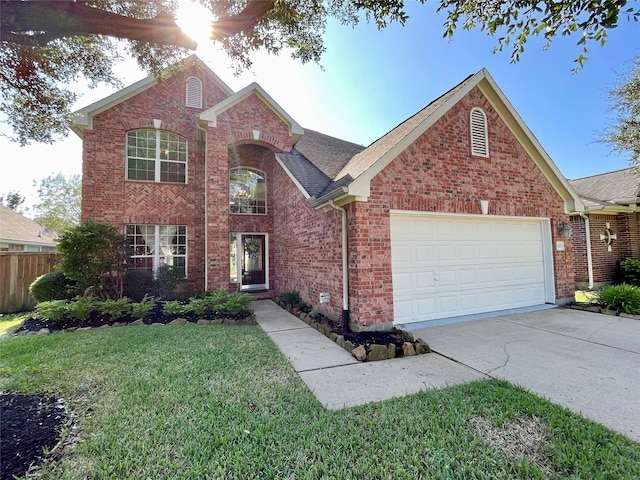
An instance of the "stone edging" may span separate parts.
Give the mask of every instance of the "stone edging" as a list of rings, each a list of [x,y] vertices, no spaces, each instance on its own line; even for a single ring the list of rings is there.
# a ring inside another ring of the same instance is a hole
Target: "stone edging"
[[[316,321],[309,315],[303,312],[290,311],[289,309],[285,309],[330,339],[353,355],[357,360],[362,362],[369,361],[376,361],[396,358],[396,344],[392,343],[385,345],[378,344],[364,345],[355,345],[350,341],[345,339],[343,335],[338,335],[325,323]],[[415,339],[412,333],[405,331],[397,331],[403,335],[404,340],[402,347],[402,356],[406,357],[428,353],[432,352],[429,346],[422,338]]]
[[[604,314],[614,316],[619,316],[625,318],[640,320],[640,315],[635,315],[627,314],[623,312],[619,312],[616,310],[608,309],[595,304],[581,303],[570,304],[568,308],[578,310]]]

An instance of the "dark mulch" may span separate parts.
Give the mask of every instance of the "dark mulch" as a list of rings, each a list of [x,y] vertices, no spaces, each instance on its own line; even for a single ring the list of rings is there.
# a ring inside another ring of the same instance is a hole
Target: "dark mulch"
[[[26,319],[22,326],[15,333],[26,331],[36,332],[43,328],[47,328],[52,332],[60,331],[65,329],[81,327],[91,327],[95,328],[112,324],[116,321],[121,324],[130,324],[138,319],[130,315],[124,315],[114,320],[107,315],[102,315],[97,310],[90,314],[89,318],[84,320],[70,319],[64,319],[57,321],[50,321],[35,317]],[[167,315],[163,313],[163,306],[159,301],[148,316],[144,318],[144,324],[150,324],[159,323],[166,324],[178,317],[175,315]],[[213,320],[217,318],[215,314],[205,315],[190,314],[180,316],[190,322],[195,323],[199,319]],[[240,323],[248,317],[248,313],[241,313],[236,315],[225,314],[223,318],[235,320]]]
[[[2,457],[0,464],[0,480],[10,480],[17,476],[24,476],[31,465],[39,463],[44,456],[44,449],[49,450],[53,449],[58,442],[61,428],[66,421],[67,417],[64,407],[58,399],[50,396],[35,394],[25,394],[3,393],[0,396],[0,449]]]

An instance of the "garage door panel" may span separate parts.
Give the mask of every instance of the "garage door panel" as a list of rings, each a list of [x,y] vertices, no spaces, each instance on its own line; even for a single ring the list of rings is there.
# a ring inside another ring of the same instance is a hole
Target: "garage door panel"
[[[547,287],[542,221],[521,219],[392,214],[391,228],[394,295],[395,322],[401,324],[545,303]]]

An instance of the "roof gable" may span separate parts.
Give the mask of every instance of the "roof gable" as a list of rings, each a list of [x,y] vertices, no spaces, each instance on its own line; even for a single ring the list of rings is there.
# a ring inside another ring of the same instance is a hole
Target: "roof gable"
[[[149,76],[114,93],[75,112],[73,123],[71,128],[78,136],[82,137],[83,130],[92,128],[93,117],[158,84],[158,79],[154,76]],[[174,75],[183,69],[195,65],[199,68],[228,96],[233,95],[233,90],[225,83],[203,62],[195,55],[191,55],[182,61],[183,68],[179,68],[177,71],[167,74],[170,76]]]
[[[317,206],[341,197],[340,203],[344,204],[354,200],[366,200],[370,193],[370,181],[402,152],[406,149],[472,90],[477,87],[487,99],[553,187],[564,201],[566,211],[580,211],[584,208],[579,197],[499,88],[485,68],[470,76],[413,116],[370,145],[367,149],[353,156],[337,175],[336,181],[348,176],[353,179],[346,187],[342,181],[338,188],[311,202]]]
[[[217,117],[232,107],[240,103],[251,95],[255,95],[283,121],[289,126],[289,132],[292,137],[292,142],[294,145],[305,132],[302,128],[269,94],[258,84],[254,82],[212,107],[203,112],[199,116],[200,120],[208,122],[209,126],[213,127],[217,127]]]

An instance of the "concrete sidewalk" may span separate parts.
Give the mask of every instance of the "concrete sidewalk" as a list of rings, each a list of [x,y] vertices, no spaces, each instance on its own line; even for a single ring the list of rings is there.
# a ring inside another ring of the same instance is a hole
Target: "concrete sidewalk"
[[[444,387],[489,377],[473,369],[434,353],[377,362],[358,362],[351,354],[316,330],[269,300],[255,301],[253,305],[257,322],[279,348],[305,383],[314,394],[321,404],[330,409],[336,409],[384,400],[424,390]]]

